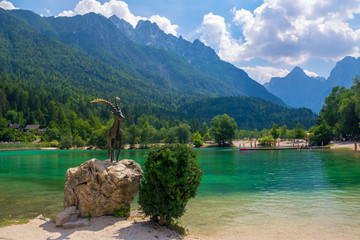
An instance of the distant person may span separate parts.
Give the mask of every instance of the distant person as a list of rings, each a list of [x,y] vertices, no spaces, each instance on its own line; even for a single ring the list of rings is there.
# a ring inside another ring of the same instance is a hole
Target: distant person
[[[354,146],[354,150],[357,151],[357,141],[355,139]]]

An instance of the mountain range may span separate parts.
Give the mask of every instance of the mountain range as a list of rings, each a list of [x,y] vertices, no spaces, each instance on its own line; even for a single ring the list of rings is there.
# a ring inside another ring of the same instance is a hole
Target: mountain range
[[[135,28],[117,17],[105,18],[104,16],[92,13],[81,16],[67,17],[42,17],[30,11],[20,10],[7,11],[0,9],[0,89],[3,101],[0,105],[0,117],[9,115],[7,111],[12,110],[20,112],[28,122],[35,120],[46,126],[53,121],[60,121],[74,110],[78,118],[88,119],[95,113],[91,109],[102,116],[108,116],[105,106],[94,106],[89,104],[90,100],[96,98],[112,99],[116,96],[121,96],[122,106],[128,117],[126,121],[131,124],[144,114],[150,115],[169,120],[171,118],[190,120],[191,114],[185,109],[193,109],[201,103],[205,105],[208,112],[220,114],[228,112],[238,112],[245,108],[253,109],[259,104],[258,112],[249,112],[256,120],[256,114],[264,116],[261,121],[269,126],[273,123],[266,119],[266,111],[270,109],[275,113],[271,121],[278,123],[286,123],[292,115],[287,112],[293,112],[299,116],[310,116],[310,122],[300,117],[298,121],[308,128],[314,123],[316,116],[306,109],[289,109],[284,102],[248,76],[244,71],[220,59],[214,51],[198,40],[191,42],[165,33],[155,24],[141,20]],[[247,116],[241,116],[247,129],[256,126],[248,123]],[[206,119],[198,117],[209,123],[212,116],[208,115]],[[205,104],[210,101],[214,104]],[[256,127],[261,128],[260,123]]]
[[[147,80],[157,85],[178,93],[193,95],[228,96],[250,96],[259,97],[284,106],[283,101],[269,92],[261,85],[252,79],[243,71],[228,63],[221,61],[214,50],[197,40],[192,43],[163,32],[156,24],[141,20],[131,34],[126,34],[131,31],[130,24],[114,16],[108,19],[101,15],[92,13],[81,16],[70,17],[57,17],[43,18],[31,12],[21,11],[13,11],[20,17],[26,20],[28,24],[43,34],[53,37],[66,44],[83,50],[100,60],[115,68],[138,78]],[[149,44],[149,41],[166,45],[172,44],[177,51],[170,51],[155,44]],[[120,25],[125,27],[120,29]],[[123,24],[118,24],[123,21]]]
[[[265,87],[271,92],[282,99],[288,104],[294,107],[306,107],[312,109],[314,112],[319,113],[324,103],[325,98],[329,95],[333,87],[337,86],[349,88],[353,85],[353,79],[356,75],[360,75],[360,58],[356,58],[348,56],[339,61],[332,70],[328,79],[321,77],[311,77],[305,74],[305,72],[299,67],[295,67],[286,77],[277,77],[271,78],[270,82],[264,84]]]

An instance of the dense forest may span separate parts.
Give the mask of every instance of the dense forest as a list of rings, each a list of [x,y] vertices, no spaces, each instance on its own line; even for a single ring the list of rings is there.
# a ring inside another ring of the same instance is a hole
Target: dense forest
[[[181,105],[179,108],[179,113],[187,119],[196,118],[202,122],[204,121],[208,122],[213,116],[226,113],[235,119],[237,124],[240,129],[249,130],[268,128],[268,129],[272,127],[274,123],[281,125],[286,124],[291,129],[295,128],[297,123],[301,123],[304,127],[308,129],[314,125],[316,120],[316,115],[311,110],[304,108],[287,108],[259,98],[251,97],[219,97],[215,98],[208,98]]]

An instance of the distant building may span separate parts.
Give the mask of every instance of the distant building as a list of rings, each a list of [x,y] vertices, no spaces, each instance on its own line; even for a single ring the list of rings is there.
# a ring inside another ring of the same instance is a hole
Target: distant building
[[[20,124],[9,124],[8,126],[11,128],[13,128],[20,131],[22,129],[22,125]]]
[[[25,129],[23,130],[28,133],[30,133],[28,132],[33,129],[37,130],[35,129],[39,130],[40,129],[40,125],[36,124],[32,124],[34,125],[26,125]]]

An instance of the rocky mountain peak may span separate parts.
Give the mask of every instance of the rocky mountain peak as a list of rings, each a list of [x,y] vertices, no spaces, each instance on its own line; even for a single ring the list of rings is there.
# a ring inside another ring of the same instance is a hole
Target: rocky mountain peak
[[[302,76],[306,75],[307,76],[305,72],[304,73],[303,69],[297,66],[295,67],[294,67],[292,71],[287,75],[290,76],[295,76],[293,75],[297,76],[302,75]]]
[[[344,86],[348,88],[352,85],[353,85],[353,78],[360,73],[360,58],[356,58],[348,56],[336,63],[336,65],[332,70],[328,79],[332,86],[336,86],[339,85],[340,87]]]

